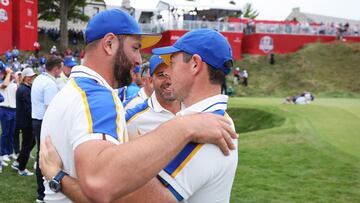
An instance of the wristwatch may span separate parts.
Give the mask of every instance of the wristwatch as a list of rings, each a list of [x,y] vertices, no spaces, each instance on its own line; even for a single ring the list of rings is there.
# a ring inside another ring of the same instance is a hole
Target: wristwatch
[[[62,179],[65,175],[69,175],[68,174],[64,172],[62,170],[58,172],[57,175],[52,178],[49,183],[49,186],[52,191],[56,193],[60,191],[61,189],[61,181]]]

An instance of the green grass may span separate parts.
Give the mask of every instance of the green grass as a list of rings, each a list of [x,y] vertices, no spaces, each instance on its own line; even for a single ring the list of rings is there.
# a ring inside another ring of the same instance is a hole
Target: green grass
[[[276,115],[285,119],[282,125],[263,130],[243,133],[241,124],[237,122],[236,126],[240,134],[239,141],[239,164],[233,189],[231,202],[360,202],[360,125],[360,101],[356,99],[318,99],[313,104],[304,106],[280,104],[282,99],[254,98],[231,99],[231,107],[236,108],[241,107],[238,113],[240,118],[243,108],[262,110]],[[243,114],[243,120],[254,119]],[[268,123],[274,121],[262,121]]]
[[[230,102],[229,114],[233,117],[239,134],[239,163],[232,193],[231,202],[235,203],[262,202],[335,202],[353,203],[360,202],[360,146],[360,104],[360,99],[317,99],[311,105],[287,105],[281,104],[282,98],[232,98]],[[36,197],[36,186],[35,177],[20,177],[8,166],[0,177],[0,202],[20,202],[33,202]],[[27,165],[31,168],[33,160]]]

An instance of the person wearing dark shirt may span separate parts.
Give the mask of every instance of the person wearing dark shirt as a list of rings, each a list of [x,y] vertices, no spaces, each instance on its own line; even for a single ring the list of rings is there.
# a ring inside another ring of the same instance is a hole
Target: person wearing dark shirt
[[[18,89],[16,93],[16,124],[22,132],[22,139],[21,150],[17,160],[13,162],[11,166],[13,169],[18,170],[18,174],[21,176],[30,176],[35,174],[26,169],[27,161],[28,163],[30,153],[35,144],[35,139],[32,132],[32,128],[31,105],[31,85],[36,75],[32,68],[25,68],[22,72],[23,80]]]

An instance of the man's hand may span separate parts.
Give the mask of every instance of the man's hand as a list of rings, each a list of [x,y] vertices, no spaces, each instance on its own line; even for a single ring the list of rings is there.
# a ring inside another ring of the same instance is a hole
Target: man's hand
[[[12,69],[9,67],[8,66],[5,70],[7,74],[9,74],[13,73]]]
[[[229,150],[232,150],[236,148],[233,143],[232,139],[237,139],[237,133],[232,129],[230,121],[222,116],[206,113],[200,113],[194,115],[184,116],[181,118],[182,120],[181,124],[188,130],[190,130],[191,137],[191,141],[198,143],[209,143],[217,145],[224,154],[227,155],[229,154]]]
[[[45,177],[48,180],[52,179],[62,168],[63,166],[62,161],[53,144],[52,144],[50,136],[46,136],[44,141],[41,144],[39,158],[39,165],[41,169],[42,173]]]

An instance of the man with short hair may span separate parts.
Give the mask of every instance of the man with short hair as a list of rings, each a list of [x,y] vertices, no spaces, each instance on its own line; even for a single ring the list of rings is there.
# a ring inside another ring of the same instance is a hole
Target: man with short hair
[[[16,124],[19,129],[22,133],[22,139],[21,150],[19,155],[16,161],[14,161],[11,167],[17,170],[20,176],[31,176],[34,174],[25,168],[28,162],[30,153],[35,144],[35,141],[32,130],[31,104],[31,86],[34,79],[36,75],[32,68],[25,68],[22,72],[22,81],[16,93]]]
[[[60,90],[64,87],[69,80],[70,75],[71,73],[72,67],[78,65],[75,58],[71,56],[66,56],[64,59],[64,65],[63,70],[60,75],[60,77],[56,80],[59,91]]]
[[[124,102],[123,101],[124,109],[126,110],[134,108],[137,105],[142,103],[153,94],[153,78],[154,70],[160,65],[164,63],[160,56],[154,55],[150,58],[148,64],[144,65],[143,63],[143,68],[141,72],[141,79],[144,85],[140,90],[136,96],[129,99]]]
[[[180,102],[176,100],[172,86],[171,87],[170,69],[168,65],[164,63],[160,56],[156,55],[153,55],[150,60],[150,73],[152,77],[151,81],[153,85],[154,91],[152,95],[141,104],[138,105],[133,108],[127,110],[126,115],[127,127],[129,135],[130,136],[142,135],[154,129],[163,123],[175,117],[175,115],[180,109]]]
[[[45,68],[45,72],[38,76],[34,81],[32,85],[31,92],[31,100],[32,118],[32,122],[33,134],[36,140],[37,144],[37,156],[36,160],[37,162],[36,166],[37,186],[37,190],[38,194],[37,201],[42,202],[45,195],[44,193],[45,187],[44,189],[43,183],[42,174],[38,164],[40,145],[40,136],[42,121],[45,113],[50,103],[54,97],[58,92],[58,88],[56,82],[56,78],[59,78],[64,64],[62,58],[56,56],[52,56],[46,61]]]
[[[169,63],[171,68],[171,78],[172,84],[176,98],[186,107],[176,114],[179,115],[187,115],[201,112],[205,112],[224,116],[231,122],[234,129],[234,125],[232,120],[226,113],[228,96],[221,94],[221,86],[226,80],[226,75],[230,72],[232,65],[232,51],[230,45],[224,36],[217,31],[210,29],[201,29],[188,32],[184,35],[172,46],[154,49],[152,53],[164,56],[165,59],[170,59]],[[159,173],[160,178],[174,195],[178,201],[183,201],[194,203],[199,203],[203,202],[212,203],[218,203],[229,202],[231,190],[234,179],[237,166],[238,158],[237,150],[231,151],[229,156],[224,156],[213,144],[205,144],[189,143],[176,158],[165,167],[163,171]]]
[[[87,45],[84,66],[74,67],[71,80],[54,99],[47,111],[43,122],[42,138],[45,138],[45,142],[42,146],[42,154],[46,154],[49,137],[44,137],[50,135],[58,152],[64,164],[64,171],[59,171],[55,177],[50,181],[46,200],[66,202],[71,201],[58,191],[60,190],[75,202],[86,201],[86,197],[93,201],[100,201],[109,202],[122,197],[139,188],[146,183],[157,185],[155,189],[159,187],[158,182],[154,177],[189,141],[200,142],[209,142],[219,145],[225,154],[229,154],[229,149],[234,148],[231,137],[236,137],[227,120],[218,116],[203,114],[179,117],[163,124],[146,135],[128,143],[128,139],[123,109],[120,101],[112,87],[117,87],[123,77],[128,75],[131,68],[141,63],[140,50],[141,46],[147,47],[156,43],[159,39],[154,40],[150,43],[146,43],[147,37],[142,34],[139,27],[134,19],[126,13],[118,9],[104,10],[93,17],[89,22],[85,32]],[[163,198],[163,191],[159,189],[154,193],[156,198]],[[86,195],[85,199],[77,196],[82,191]],[[69,186],[62,188],[61,184]],[[65,175],[65,170],[70,176]],[[76,181],[71,177],[77,177]],[[61,127],[57,124],[62,122]]]

